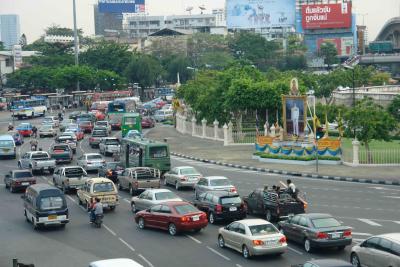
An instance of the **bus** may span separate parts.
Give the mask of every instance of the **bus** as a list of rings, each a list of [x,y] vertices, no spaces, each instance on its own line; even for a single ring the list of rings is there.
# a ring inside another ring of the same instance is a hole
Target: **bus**
[[[32,97],[31,99],[12,101],[11,104],[11,110],[13,114],[12,116],[17,118],[19,120],[23,118],[31,118],[39,116],[45,116],[46,112],[47,112],[46,99],[43,97]]]
[[[121,148],[120,161],[122,165],[126,168],[133,167],[149,167],[159,169],[163,174],[170,170],[171,165],[169,145],[166,143],[154,141],[153,140],[137,138],[133,139],[124,138],[121,142]]]
[[[139,113],[125,113],[122,117],[121,126],[122,134],[123,138],[130,130],[136,130],[140,132],[142,131],[141,124],[141,117]]]
[[[111,102],[109,101],[96,101],[91,104],[90,110],[97,110],[105,113],[108,107],[108,104]]]
[[[124,114],[130,112],[134,112],[136,108],[136,106],[134,102],[121,100],[115,100],[109,103],[108,102],[107,115],[108,119],[112,129],[115,130],[120,130],[121,126],[122,118]]]

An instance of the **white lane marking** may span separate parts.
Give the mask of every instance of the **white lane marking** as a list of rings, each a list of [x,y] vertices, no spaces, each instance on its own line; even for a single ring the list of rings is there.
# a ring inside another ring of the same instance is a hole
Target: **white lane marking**
[[[129,199],[123,199],[124,201],[130,204],[131,203]]]
[[[186,235],[186,236],[195,242],[199,244],[201,244],[203,243],[199,240],[190,235]]]
[[[399,224],[400,224],[400,221],[393,221],[394,223]]]
[[[118,238],[120,241],[132,251],[134,252],[135,250],[133,247],[124,240],[122,238]]]
[[[386,198],[399,199],[400,199],[400,196],[383,196]]]
[[[383,187],[368,187],[370,188],[380,190],[384,190],[395,191],[400,192],[400,190],[396,189],[389,188]]]
[[[74,200],[71,196],[67,195],[67,196],[72,202],[76,203],[75,198]]]
[[[154,267],[154,265],[142,255],[140,254],[137,255],[151,267]]]
[[[5,186],[5,184],[0,183],[0,186]]]
[[[208,246],[207,247],[208,249],[214,253],[228,261],[230,261],[230,257],[229,259],[228,257],[224,255],[212,248]]]
[[[238,264],[236,264],[236,267],[244,267],[242,265]]]
[[[371,220],[362,218],[359,218],[358,220],[367,224],[374,226],[382,226],[382,225]]]
[[[113,236],[117,236],[115,232],[107,226],[104,224],[103,225],[107,231],[111,233]]]
[[[359,236],[372,236],[372,234],[368,233],[353,232],[352,233],[353,237],[354,235]]]
[[[298,251],[298,250],[293,248],[289,246],[287,246],[288,249],[298,254],[298,255],[302,255],[304,254],[300,251]]]

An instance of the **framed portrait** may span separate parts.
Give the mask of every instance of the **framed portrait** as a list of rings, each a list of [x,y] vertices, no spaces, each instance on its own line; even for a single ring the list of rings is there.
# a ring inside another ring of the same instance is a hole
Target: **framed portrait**
[[[300,137],[300,138],[304,137],[304,131],[307,121],[307,100],[306,96],[290,96],[284,95],[283,97],[282,95],[283,113],[284,138]]]

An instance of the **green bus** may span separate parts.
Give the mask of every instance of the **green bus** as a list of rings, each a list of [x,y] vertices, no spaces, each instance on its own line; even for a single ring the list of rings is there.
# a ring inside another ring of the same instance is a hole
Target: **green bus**
[[[159,169],[163,173],[164,173],[170,170],[171,164],[169,146],[167,143],[159,142],[147,139],[141,138],[123,138],[121,144],[121,148],[120,161],[125,168],[134,167],[149,167]]]
[[[136,130],[140,132],[142,132],[141,121],[141,117],[139,113],[125,113],[122,117],[121,123],[122,137],[123,137],[131,130]]]

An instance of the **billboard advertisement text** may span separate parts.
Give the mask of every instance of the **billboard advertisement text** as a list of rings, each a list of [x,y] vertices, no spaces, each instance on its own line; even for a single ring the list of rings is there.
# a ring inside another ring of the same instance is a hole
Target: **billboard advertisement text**
[[[350,2],[342,2],[344,3],[332,4],[318,4],[302,5],[302,25],[303,29],[323,29],[346,28],[351,28],[352,15],[351,4]]]
[[[352,37],[344,37],[340,38],[321,38],[317,39],[317,47],[318,51],[319,51],[322,44],[325,43],[329,42],[334,44],[337,50],[338,56],[348,56],[352,54],[354,46]]]
[[[99,0],[98,2],[99,12],[104,13],[137,13],[144,12],[145,10],[145,0]]]
[[[237,28],[245,29],[258,28],[281,27],[295,26],[295,0],[227,0],[226,6],[227,10],[227,27],[230,29],[239,29]]]

